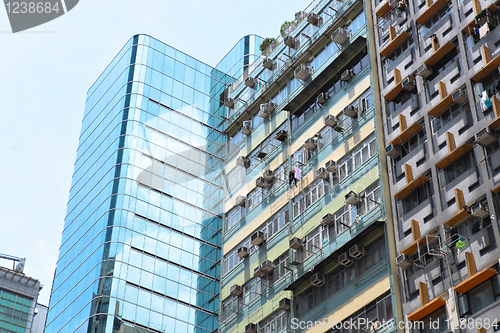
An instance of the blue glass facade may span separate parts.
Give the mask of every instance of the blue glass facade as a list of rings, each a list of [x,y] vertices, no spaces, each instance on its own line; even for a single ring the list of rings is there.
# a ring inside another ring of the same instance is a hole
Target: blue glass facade
[[[223,177],[225,150],[223,95],[226,83],[235,80],[225,72],[239,76],[254,50],[258,36],[243,37],[216,69],[148,36],[136,35],[129,41],[89,90],[60,250],[47,319],[46,332],[212,332],[218,328],[219,287],[221,248]]]

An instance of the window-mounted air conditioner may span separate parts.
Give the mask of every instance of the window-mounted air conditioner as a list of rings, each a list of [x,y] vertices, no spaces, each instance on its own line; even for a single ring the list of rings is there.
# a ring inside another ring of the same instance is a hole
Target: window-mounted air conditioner
[[[296,42],[295,38],[289,35],[288,35],[284,37],[284,44],[287,46],[291,48],[295,48]]]
[[[316,148],[317,144],[315,139],[311,138],[310,138],[306,140],[303,146],[306,149],[310,150],[314,150]]]
[[[243,292],[243,288],[239,285],[235,284],[236,285],[231,286],[230,290],[230,294],[236,296],[241,296]]]
[[[345,70],[341,75],[341,80],[345,82],[346,82],[350,81],[353,77],[354,75],[354,71],[352,70]]]
[[[412,264],[409,259],[408,255],[404,254],[401,254],[397,256],[396,260],[396,264],[397,266],[405,269],[410,267]]]
[[[349,38],[350,37],[350,33],[343,28],[339,28],[335,31],[334,31],[331,37],[332,42],[336,43],[337,44],[344,44]]]
[[[316,170],[316,175],[317,177],[325,180],[329,179],[329,174],[327,170],[325,168],[321,167]]]
[[[267,113],[271,113],[275,110],[276,106],[276,104],[272,102],[268,102],[260,105],[260,109]]]
[[[352,191],[349,192],[349,193],[345,195],[345,203],[348,204],[355,205],[359,204],[360,200],[360,195]]]
[[[284,298],[279,301],[279,308],[286,311],[289,311],[291,307],[291,302],[289,298]]]
[[[252,77],[247,77],[244,82],[244,84],[248,87],[253,88],[255,85],[257,81],[257,79]]]
[[[470,208],[472,215],[473,215],[480,218],[484,218],[488,216],[489,214],[488,207],[484,204],[480,202],[476,202],[478,203],[473,204]]]
[[[251,244],[254,245],[258,246],[262,245],[265,242],[266,238],[266,234],[261,231],[255,231],[251,236]]]
[[[245,330],[244,333],[257,333],[257,325],[253,323],[251,323],[245,326]]]
[[[267,169],[268,170],[264,170],[263,175],[264,179],[269,182],[273,180],[275,175],[274,176],[274,171]]]
[[[352,105],[349,105],[344,108],[344,115],[345,115],[353,119],[356,119],[358,116],[358,111],[357,107]]]
[[[393,144],[389,144],[386,148],[386,155],[394,159],[394,158],[398,156],[400,152],[399,151],[399,146]]]
[[[324,124],[331,127],[337,127],[338,123],[337,117],[334,116],[330,114],[327,114],[324,118]]]
[[[485,128],[478,132],[475,136],[475,141],[479,144],[484,147],[486,147],[498,140],[497,136],[495,132],[491,127],[487,126]]]
[[[262,63],[264,68],[271,70],[273,68],[274,64],[274,63],[273,59],[268,58],[267,56],[266,59],[265,57]]]
[[[352,266],[353,262],[349,257],[347,253],[348,252],[343,252],[338,258],[339,263],[346,267]]]
[[[309,13],[307,16],[307,22],[311,24],[316,25],[318,24],[319,18],[318,14],[314,13]]]
[[[273,263],[269,260],[266,260],[262,262],[261,265],[262,270],[266,271],[264,272],[269,272],[273,271],[274,267]]]
[[[247,135],[251,133],[252,129],[252,121],[250,120],[248,121],[244,121],[243,124],[241,131],[242,134]]]
[[[237,165],[239,165],[246,168],[247,167],[248,167],[250,161],[247,157],[243,156],[239,156],[236,161]]]
[[[254,277],[258,277],[261,278],[265,277],[266,273],[260,266],[261,265],[257,266],[254,270]]]
[[[265,178],[261,176],[256,179],[256,186],[259,187],[265,188],[268,184],[265,179]]]
[[[330,160],[325,163],[325,168],[330,172],[335,173],[337,170],[337,163],[334,161],[332,160]]]
[[[432,69],[431,67],[426,65],[427,64],[423,64],[417,68],[417,74],[425,79],[431,75],[432,73]]]
[[[463,104],[468,100],[467,91],[466,89],[462,88],[454,92],[452,96],[454,102],[455,102],[462,105]]]
[[[365,251],[363,247],[358,245],[353,245],[349,250],[349,256],[356,259],[359,259],[363,257],[365,253]]]
[[[249,256],[249,251],[247,247],[243,246],[241,246],[241,247],[237,249],[237,256],[241,258],[247,258],[245,257]]]
[[[267,112],[262,108],[260,110],[259,108],[258,116],[262,118],[264,118],[264,119],[269,117],[269,113]]]
[[[300,238],[294,237],[289,241],[289,247],[293,249],[297,250],[303,247],[303,243]]]
[[[245,204],[245,196],[239,195],[235,198],[235,205],[238,206],[243,206],[244,208]]]
[[[304,64],[302,64],[295,69],[294,73],[294,77],[303,81],[308,79],[313,73],[313,71],[311,67],[307,66]]]
[[[287,131],[283,129],[281,130],[279,130],[275,135],[275,139],[282,142],[286,139],[287,135]]]
[[[314,286],[319,287],[323,286],[325,284],[325,280],[324,276],[318,273],[314,274],[310,277],[310,284]]]
[[[227,98],[224,102],[224,105],[229,108],[233,108],[235,104],[235,100],[231,98]]]
[[[317,103],[322,105],[326,103],[329,98],[329,94],[325,92],[322,92],[317,96],[316,101]]]
[[[411,77],[408,77],[404,79],[402,83],[402,87],[403,89],[408,91],[412,91],[416,89],[416,83],[415,79]]]
[[[324,225],[332,225],[330,224],[334,223],[335,219],[334,215],[330,213],[327,213],[322,219],[321,224]]]

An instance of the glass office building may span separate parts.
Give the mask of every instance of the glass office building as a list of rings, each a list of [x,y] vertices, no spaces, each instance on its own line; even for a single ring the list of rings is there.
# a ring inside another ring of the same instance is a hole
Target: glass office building
[[[149,36],[137,35],[128,42],[89,90],[87,99],[60,251],[53,286],[45,332],[55,332],[214,332],[218,326],[221,238],[225,148],[223,100],[226,85],[242,73],[253,58],[254,48],[260,44],[260,37],[248,36],[241,39],[215,69]]]

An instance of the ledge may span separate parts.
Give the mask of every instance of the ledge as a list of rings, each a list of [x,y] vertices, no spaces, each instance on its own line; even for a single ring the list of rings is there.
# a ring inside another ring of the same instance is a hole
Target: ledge
[[[446,157],[435,165],[441,169],[445,168],[465,153],[472,149],[474,147],[470,144],[466,143],[459,147],[458,147],[447,155]]]
[[[433,107],[432,106],[428,113],[429,114],[435,117],[438,115],[448,107],[452,104],[453,100],[452,96],[450,93],[449,95],[442,99]]]
[[[470,213],[464,209],[463,208],[459,211],[452,217],[444,223],[446,225],[450,227],[452,227],[458,223],[462,221],[470,215]]]
[[[444,56],[454,48],[457,46],[453,43],[448,41],[448,42],[439,48],[435,51],[433,53],[429,58],[424,61],[424,63],[428,66],[432,66]]]
[[[454,287],[454,290],[462,294],[497,274],[497,272],[493,269],[489,267],[486,268],[463,281]]]
[[[399,45],[409,37],[409,34],[405,31],[404,31],[399,34],[383,48],[380,52],[382,56],[386,57],[392,53]]]
[[[439,297],[437,297],[415,311],[408,315],[408,319],[414,321],[420,320],[421,319],[435,311],[440,308],[446,304],[445,300]]]
[[[407,128],[391,141],[390,144],[399,145],[400,145],[404,142],[419,130],[423,127],[419,124],[415,122],[414,124]]]
[[[386,0],[381,7],[377,10],[376,10],[375,14],[380,17],[383,17],[390,11],[391,7],[389,5],[389,0]]]
[[[500,66],[500,55],[498,55],[488,63],[485,65],[479,70],[477,72],[472,78],[475,82],[479,82],[492,72],[497,68]],[[484,62],[484,57],[483,60]]]
[[[424,23],[442,7],[447,1],[448,0],[438,0],[434,2],[415,20],[415,21],[420,24]]]
[[[394,195],[397,199],[402,199],[409,195],[413,190],[427,182],[430,178],[424,175],[421,175],[409,183]]]
[[[500,117],[498,117],[492,121],[488,126],[489,126],[494,129],[498,129],[500,126]]]
[[[491,190],[493,191],[492,192],[496,194],[500,192],[500,185],[495,188]]]
[[[472,29],[478,26],[476,25],[475,20],[475,16],[477,15],[474,15],[474,16],[470,22],[466,25],[464,27],[462,30],[464,32],[468,34],[470,34],[470,26]],[[489,9],[491,11],[495,12],[499,10],[499,7],[492,3],[486,8]]]
[[[420,244],[425,244],[426,242],[427,237],[425,236],[421,237],[417,240],[415,242],[414,240],[412,244],[400,252],[403,254],[410,255],[417,251],[417,243]],[[427,235],[431,236],[435,236],[434,234],[430,233]]]

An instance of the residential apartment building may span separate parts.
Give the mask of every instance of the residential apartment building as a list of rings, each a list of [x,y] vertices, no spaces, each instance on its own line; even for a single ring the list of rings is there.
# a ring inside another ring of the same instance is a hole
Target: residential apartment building
[[[226,133],[228,137],[225,169],[227,182],[223,205],[225,215],[222,240],[223,265],[221,283],[219,326],[221,332],[261,333],[274,332],[327,332],[396,331],[396,317],[402,317],[399,308],[399,284],[394,263],[396,256],[390,209],[388,178],[384,148],[373,20],[370,4],[355,0],[335,1],[315,1],[296,14],[296,18],[247,70],[230,85],[224,103],[228,111]],[[314,320],[325,324],[314,327]],[[365,324],[352,327],[351,322]]]
[[[376,1],[372,1],[378,66],[382,99],[381,107],[384,120],[384,131],[396,243],[398,272],[400,277],[403,313],[409,324],[421,321],[427,324],[425,332],[459,331],[464,332],[492,332],[500,329],[494,324],[500,320],[499,231],[498,217],[500,152],[497,129],[500,125],[499,80],[500,55],[498,3],[493,1],[472,0],[428,1],[412,0],[404,1]],[[439,327],[429,328],[430,322],[440,319]]]

